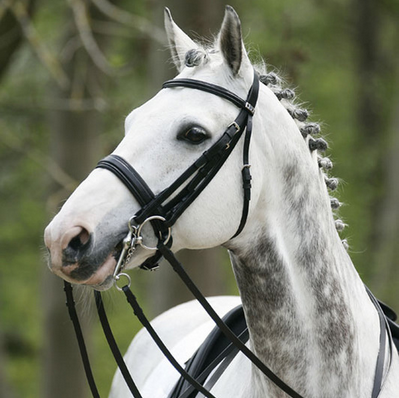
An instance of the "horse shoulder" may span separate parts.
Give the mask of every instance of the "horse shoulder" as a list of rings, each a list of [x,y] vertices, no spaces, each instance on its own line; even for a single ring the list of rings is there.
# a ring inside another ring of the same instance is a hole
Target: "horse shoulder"
[[[194,353],[215,325],[197,301],[193,300],[175,307],[163,313],[154,319],[151,323],[163,342],[182,366]],[[124,358],[127,365],[136,384],[144,397],[165,397],[173,387],[179,377],[178,373],[167,360],[153,341],[145,329],[141,329],[132,341]],[[227,312],[241,303],[239,296],[216,296],[207,299],[220,317],[224,316]],[[109,398],[118,398],[129,397],[130,393],[118,369],[114,377]]]

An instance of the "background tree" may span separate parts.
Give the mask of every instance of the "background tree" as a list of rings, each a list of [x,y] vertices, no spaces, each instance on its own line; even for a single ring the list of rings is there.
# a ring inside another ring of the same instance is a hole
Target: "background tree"
[[[1,7],[0,10],[0,36],[2,39],[2,44],[0,47],[0,85],[3,78],[6,74],[7,69],[11,62],[12,57],[19,47],[23,39],[22,29],[16,17],[13,12],[5,7]],[[15,394],[14,390],[8,381],[6,371],[6,367],[8,360],[6,353],[6,343],[2,325],[2,320],[0,317],[0,398],[13,398]],[[27,3],[27,14],[31,17],[33,13],[34,0]],[[0,307],[2,303],[0,300]]]
[[[99,141],[101,130],[100,115],[96,105],[100,92],[99,80],[105,77],[101,70],[102,64],[97,65],[95,55],[101,59],[101,54],[96,48],[88,50],[87,46],[95,46],[97,42],[91,32],[88,19],[97,17],[94,7],[87,2],[70,1],[71,9],[66,10],[65,20],[74,22],[66,24],[60,44],[61,51],[60,66],[64,77],[61,81],[54,80],[48,95],[56,101],[64,102],[64,106],[57,109],[49,109],[48,114],[51,134],[50,143],[50,158],[74,181],[80,181],[85,178],[101,155]],[[43,283],[43,306],[45,318],[43,397],[85,397],[87,389],[85,375],[76,347],[76,341],[67,311],[65,311],[65,299],[62,280],[46,272]],[[71,186],[62,185],[53,180],[48,193],[52,199],[49,211],[54,214],[71,191]],[[87,336],[88,331],[87,322],[83,322],[83,330]],[[74,41],[78,41],[71,50],[67,47]],[[88,52],[93,50],[93,56]],[[89,38],[84,37],[89,34]]]

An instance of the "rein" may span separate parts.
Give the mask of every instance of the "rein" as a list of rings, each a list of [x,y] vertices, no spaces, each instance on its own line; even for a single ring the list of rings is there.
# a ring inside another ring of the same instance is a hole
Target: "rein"
[[[252,122],[259,91],[259,78],[255,72],[253,83],[246,100],[223,88],[206,82],[190,79],[177,79],[168,81],[163,84],[164,89],[182,87],[204,91],[226,99],[241,109],[235,120],[228,126],[223,135],[166,189],[155,195],[133,166],[117,155],[109,155],[98,163],[97,167],[111,171],[122,181],[142,207],[128,222],[129,230],[123,242],[123,247],[114,272],[114,278],[117,289],[123,292],[134,313],[149,333],[159,348],[185,381],[204,396],[208,398],[215,398],[209,391],[213,384],[208,389],[201,384],[204,380],[195,379],[179,364],[157,334],[146,317],[130,288],[130,276],[121,272],[128,263],[138,244],[149,250],[156,250],[155,254],[144,262],[140,267],[146,269],[154,269],[162,257],[168,262],[235,349],[242,352],[264,375],[289,396],[293,398],[303,398],[268,368],[245,344],[218,315],[190,278],[170,248],[173,242],[171,228],[183,212],[192,204],[221,168],[244,134],[242,178],[243,184],[243,207],[240,223],[232,238],[238,236],[244,228],[248,216],[251,187],[251,179],[249,159],[249,149],[252,131]],[[142,397],[130,374],[119,350],[106,316],[100,292],[94,291],[100,321],[111,350],[125,380],[134,398]],[[71,285],[65,281],[65,290],[70,317],[74,325],[88,381],[94,398],[100,398],[95,384],[74,304]],[[381,328],[380,351],[378,356],[372,398],[377,398],[382,385],[386,337],[382,311],[379,312]],[[158,240],[156,248],[146,246],[141,235],[141,230],[146,223],[150,223]],[[123,277],[127,282],[122,284]],[[183,397],[188,396],[184,394],[178,396]]]

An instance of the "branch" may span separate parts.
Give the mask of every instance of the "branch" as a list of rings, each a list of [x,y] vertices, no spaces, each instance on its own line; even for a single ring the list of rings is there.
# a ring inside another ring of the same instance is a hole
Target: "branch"
[[[80,0],[69,0],[74,16],[74,18],[82,43],[95,65],[102,71],[106,74],[111,76],[115,75],[115,69],[110,65],[108,61],[104,55],[101,51],[93,35],[90,25],[89,21],[89,17],[86,5]]]
[[[0,4],[0,21],[4,16],[11,3],[11,1],[9,0],[5,0],[1,3]]]
[[[93,32],[104,35],[112,36],[116,36],[125,38],[130,39],[132,38],[132,32],[127,30],[125,26],[121,26],[121,24],[116,22],[104,21],[96,20],[92,20],[92,24],[91,24]]]
[[[0,136],[1,141],[12,150],[23,153],[36,163],[40,165],[51,177],[56,182],[69,192],[71,192],[78,186],[78,182],[70,176],[51,158],[45,155],[40,151],[31,147],[27,151],[23,146],[22,140],[15,135],[8,131],[5,125],[2,125],[2,133]]]
[[[165,34],[162,30],[152,24],[146,19],[140,16],[135,15],[128,12],[117,7],[106,0],[92,0],[92,1],[102,13],[109,17],[109,18],[118,22],[134,28],[138,30],[162,45],[166,44]]]
[[[68,78],[57,58],[53,56],[49,50],[45,46],[41,40],[30,19],[25,6],[22,1],[16,1],[11,5],[9,5],[11,11],[12,11],[19,23],[25,36],[34,49],[43,65],[46,67],[61,89],[67,89],[70,83]]]

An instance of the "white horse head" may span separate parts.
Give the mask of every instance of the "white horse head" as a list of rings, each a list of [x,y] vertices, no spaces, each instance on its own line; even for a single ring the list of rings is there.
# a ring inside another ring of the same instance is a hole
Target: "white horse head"
[[[125,120],[125,136],[114,152],[132,164],[156,194],[168,186],[209,147],[216,141],[238,114],[237,106],[217,96],[191,89],[163,89],[152,99],[131,113]],[[118,179],[107,171],[96,168],[71,196],[46,230],[45,240],[51,256],[51,267],[54,272],[71,282],[100,285],[113,273],[118,244],[126,234],[128,220],[139,210],[139,205]],[[244,99],[253,82],[253,68],[242,43],[239,19],[233,10],[228,8],[220,34],[214,48],[204,49],[194,42],[174,24],[169,11],[165,15],[165,22],[174,61],[180,73],[179,77],[193,78],[225,87]],[[242,143],[241,141],[224,166],[205,190],[176,223],[173,229],[173,250],[177,251],[183,248],[198,249],[225,244],[229,247],[229,240],[238,226],[242,210],[241,163]],[[254,121],[255,131],[267,130],[273,139],[290,141],[294,147],[296,141],[306,150],[306,144],[296,130],[292,141],[285,132],[294,128],[294,122],[272,92],[264,86],[261,93],[259,112]],[[251,150],[253,185],[250,218],[257,219],[256,209],[266,180],[264,165],[268,162],[271,173],[273,165],[271,141],[263,134],[254,134]],[[147,257],[154,254],[143,250],[137,250],[128,267],[138,266]],[[150,243],[154,238],[148,228],[147,235]]]
[[[247,221],[241,233],[233,238],[240,222],[243,208],[242,169],[243,139],[239,141],[222,167],[198,197],[183,213],[173,226],[173,252],[183,248],[198,249],[223,245],[229,249],[250,333],[250,344],[256,354],[297,391],[308,397],[370,397],[378,353],[380,330],[378,316],[337,232],[343,225],[342,221],[335,222],[332,209],[339,207],[339,201],[330,198],[328,190],[336,187],[336,180],[327,178],[323,170],[331,167],[331,162],[318,156],[318,150],[326,149],[326,142],[310,135],[320,132],[318,125],[306,122],[307,112],[296,108],[291,101],[294,92],[280,87],[276,76],[257,70],[262,82],[254,116],[250,156],[252,180],[252,192]],[[235,105],[216,95],[185,87],[164,89],[126,118],[124,138],[114,152],[133,166],[156,195],[168,187],[207,150],[215,143],[240,112]],[[110,286],[123,240],[128,231],[128,220],[142,208],[121,181],[109,170],[95,169],[71,196],[45,231],[45,241],[50,253],[50,265],[53,271],[66,280],[103,289]],[[196,43],[180,30],[166,10],[165,24],[174,61],[180,73],[178,77],[194,79],[222,87],[244,99],[253,84],[254,71],[243,45],[239,18],[231,7],[227,7],[221,30],[213,47],[205,48]],[[251,382],[239,378],[241,366],[232,377],[240,384],[240,397],[282,396],[257,370],[246,368],[251,376]],[[399,368],[398,356],[393,355],[391,370],[385,381],[385,397],[399,396],[397,381],[394,374]],[[232,383],[227,371],[215,388],[221,398],[235,396],[237,383]],[[136,268],[155,253],[139,247],[130,258],[126,268]],[[158,239],[147,222],[141,234],[147,246],[155,246]],[[151,397],[157,396],[151,390],[159,375],[154,371],[148,382]],[[150,360],[148,367],[155,369],[158,364]]]

